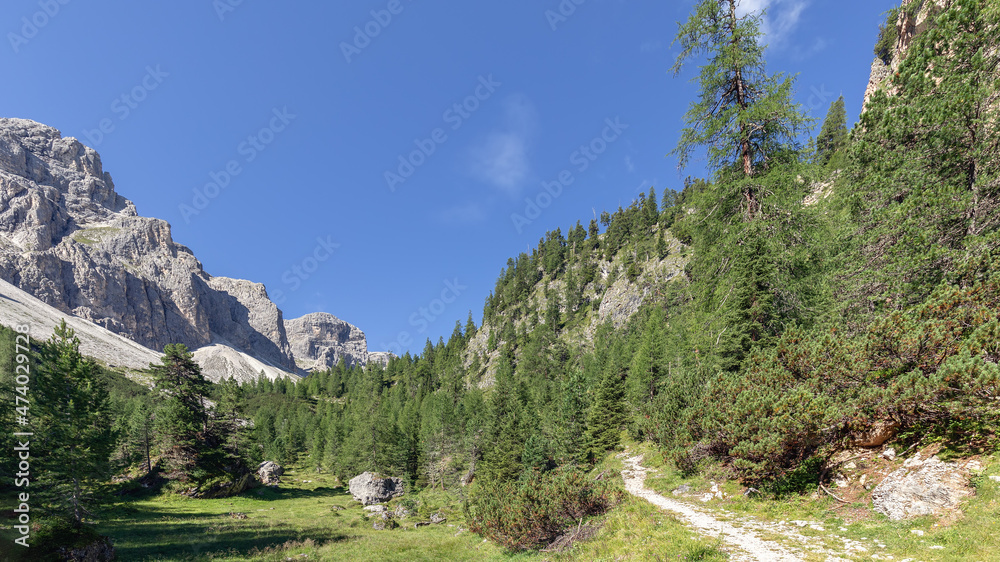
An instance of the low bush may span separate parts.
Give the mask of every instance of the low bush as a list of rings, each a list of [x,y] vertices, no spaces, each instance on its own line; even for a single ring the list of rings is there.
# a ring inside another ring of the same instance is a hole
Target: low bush
[[[558,469],[544,474],[538,474],[524,482],[481,482],[470,498],[469,509],[470,529],[511,551],[537,549],[545,546],[570,526],[577,525],[586,517],[605,513],[621,500],[623,493],[606,481],[593,481],[580,471],[569,469]]]

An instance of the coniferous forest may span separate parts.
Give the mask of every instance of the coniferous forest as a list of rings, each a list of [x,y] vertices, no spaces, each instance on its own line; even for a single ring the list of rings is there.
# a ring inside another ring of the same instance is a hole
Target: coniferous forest
[[[933,12],[929,30],[916,36],[891,81],[871,97],[857,123],[851,126],[841,97],[821,122],[811,121],[795,99],[795,76],[768,72],[758,15],[737,16],[730,1],[701,0],[676,35],[678,80],[694,74],[699,90],[686,115],[687,126],[672,153],[684,165],[705,154],[711,173],[671,187],[651,187],[628,206],[547,233],[532,251],[508,259],[484,305],[482,322],[457,321],[452,335],[379,366],[331,368],[301,380],[207,383],[184,346],[167,346],[162,363],[134,381],[81,356],[70,329],[59,327],[49,342],[32,342],[34,433],[45,436],[33,465],[41,476],[31,491],[44,499],[50,534],[91,532],[88,519],[114,491],[163,480],[210,498],[240,492],[260,461],[269,460],[346,480],[366,471],[402,477],[408,489],[460,492],[470,529],[512,551],[541,548],[581,518],[612,510],[622,498],[613,485],[587,476],[592,467],[630,442],[649,443],[683,474],[720,466],[743,484],[779,498],[823,482],[825,462],[878,427],[906,440],[935,438],[975,452],[997,451],[1000,414],[1000,56],[996,47],[1000,10],[994,1],[956,0]],[[622,285],[646,298],[627,322],[599,321],[601,305],[619,298]],[[0,372],[12,378],[17,356],[14,330],[5,330],[0,342]],[[13,450],[14,414],[3,409],[2,447]],[[16,386],[5,379],[0,390],[12,404]],[[16,473],[16,459],[4,455],[4,473]],[[875,48],[883,57],[894,38],[883,37]],[[891,34],[895,13],[889,13],[883,35]]]

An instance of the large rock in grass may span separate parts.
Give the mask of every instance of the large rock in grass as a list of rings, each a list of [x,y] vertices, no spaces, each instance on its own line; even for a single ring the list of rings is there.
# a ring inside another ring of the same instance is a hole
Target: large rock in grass
[[[384,478],[373,472],[366,472],[353,478],[349,482],[349,490],[355,499],[365,505],[383,503],[404,494],[402,479],[395,477]]]
[[[940,516],[958,508],[961,499],[974,493],[969,487],[970,474],[967,467],[954,463],[946,463],[934,456],[923,460],[918,454],[912,458],[907,460],[902,467],[885,478],[875,489],[872,494],[874,509],[893,520],[899,520],[928,515]]]
[[[260,464],[258,470],[258,475],[261,482],[267,486],[276,485],[280,483],[280,478],[283,474],[283,468],[279,465],[271,461],[265,461]]]

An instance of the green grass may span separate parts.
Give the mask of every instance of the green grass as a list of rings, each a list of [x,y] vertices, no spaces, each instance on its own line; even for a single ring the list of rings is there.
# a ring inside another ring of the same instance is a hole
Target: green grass
[[[97,532],[113,537],[121,560],[136,561],[254,561],[315,560],[408,561],[437,560],[534,561],[611,561],[724,560],[729,559],[719,540],[700,536],[676,518],[643,501],[630,497],[608,515],[587,522],[601,527],[595,536],[563,553],[525,553],[513,555],[467,531],[458,495],[437,490],[411,494],[390,503],[390,508],[402,501],[420,500],[422,506],[418,513],[401,521],[402,527],[389,531],[375,531],[364,517],[362,508],[332,476],[294,469],[288,470],[279,489],[262,488],[234,498],[200,501],[164,491],[134,499],[120,498],[97,513]],[[725,509],[736,517],[750,516],[762,521],[808,520],[820,523],[827,532],[795,527],[800,534],[820,537],[827,548],[839,552],[843,545],[833,534],[863,543],[869,550],[853,559],[868,560],[875,554],[926,561],[1000,560],[1000,484],[987,476],[1000,474],[1000,458],[983,458],[984,476],[974,479],[978,494],[963,505],[964,516],[945,525],[928,518],[894,523],[871,511],[870,501],[844,505],[825,495],[788,496],[780,500],[744,497],[736,482],[723,482],[721,469],[706,466],[704,474],[686,478],[649,445],[628,444],[631,453],[645,453],[644,466],[656,470],[648,475],[647,485],[667,496],[682,483],[692,487],[691,495],[681,499],[707,510]],[[623,462],[609,455],[591,473],[617,479]],[[707,490],[714,479],[730,497],[703,504],[694,495]],[[412,524],[440,511],[448,518],[447,524],[414,528]],[[765,539],[788,541],[782,535],[760,535]],[[229,513],[245,513],[248,519],[234,519]],[[718,512],[720,520],[730,517]]]
[[[211,500],[190,499],[167,491],[108,505],[99,515],[96,531],[112,537],[122,561],[247,561],[322,560],[379,561],[499,561],[688,560],[726,560],[726,556],[713,540],[702,538],[669,515],[647,503],[630,497],[610,514],[590,522],[602,526],[595,537],[562,553],[525,553],[513,555],[467,531],[458,495],[430,489],[389,502],[391,510],[400,501],[420,500],[419,513],[400,521],[401,528],[376,532],[362,514],[362,508],[332,476],[289,468],[279,489],[261,488],[235,498]],[[594,475],[604,472],[608,478],[617,478],[622,462],[610,456],[595,469]],[[414,522],[424,520],[433,512],[442,512],[448,519],[447,524],[413,528]],[[245,513],[248,519],[234,519],[229,513]]]
[[[602,528],[593,540],[578,544],[568,553],[552,556],[553,561],[651,561],[662,562],[678,560],[683,561],[720,561],[729,559],[717,542],[699,536],[674,517],[662,512],[648,502],[630,497],[625,502],[606,517]]]
[[[120,559],[132,561],[161,560],[282,561],[288,558],[307,560],[533,560],[536,555],[507,556],[497,547],[466,531],[454,498],[440,493],[429,494],[426,503],[448,516],[448,524],[414,528],[412,524],[421,519],[415,516],[401,520],[402,527],[388,531],[374,531],[371,522],[364,520],[362,507],[328,475],[289,470],[278,490],[262,488],[234,498],[211,500],[191,499],[166,492],[151,497],[117,503],[105,510],[98,524],[98,532],[113,537]],[[234,519],[229,513],[245,513],[248,519]],[[333,511],[334,506],[344,507],[343,511]]]
[[[720,561],[728,559],[719,541],[702,537],[671,515],[660,510],[646,501],[626,495],[625,501],[604,517],[595,521],[602,527],[592,539],[575,545],[568,552],[550,555],[549,559],[555,562],[584,561],[651,561],[661,562],[674,561]],[[595,477],[603,473],[606,478],[619,478],[624,462],[614,455],[608,455],[590,473]],[[629,450],[635,451],[636,447],[632,445]]]
[[[120,228],[110,227],[98,227],[96,228],[84,229],[74,233],[72,237],[76,242],[89,245],[96,244],[106,237],[120,231]]]

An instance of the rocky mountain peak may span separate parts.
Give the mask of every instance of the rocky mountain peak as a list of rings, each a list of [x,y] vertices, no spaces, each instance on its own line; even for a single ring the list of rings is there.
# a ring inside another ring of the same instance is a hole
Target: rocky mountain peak
[[[300,367],[308,370],[329,368],[337,365],[343,357],[348,366],[368,364],[369,357],[366,336],[360,329],[328,313],[313,313],[299,318],[285,321],[285,329],[292,344],[292,350],[297,362]]]
[[[327,313],[312,314],[287,322],[261,283],[210,276],[188,248],[173,241],[170,224],[162,220],[139,216],[133,203],[119,195],[97,152],[53,128],[29,120],[0,118],[0,277],[41,302],[37,306],[52,307],[43,316],[72,315],[157,352],[170,343],[182,343],[195,352],[195,357],[210,380],[232,377],[246,381],[263,373],[272,378],[299,372],[299,368],[318,369],[336,366],[343,357],[349,365],[364,365],[371,361],[386,364],[390,354],[368,353],[366,337],[360,329]],[[118,353],[102,351],[103,358],[118,363]]]
[[[183,343],[193,350],[218,343],[286,373],[296,369],[280,309],[271,302],[263,285],[208,275],[189,249],[173,241],[169,224],[162,220],[138,216],[134,205],[118,193],[97,152],[73,138],[63,138],[58,130],[24,119],[0,119],[0,277],[61,312],[82,318],[157,351],[169,343]],[[206,371],[209,378],[234,373],[226,368]]]

